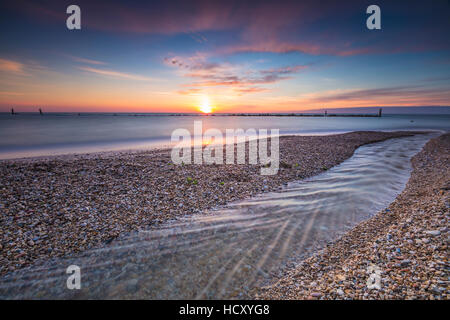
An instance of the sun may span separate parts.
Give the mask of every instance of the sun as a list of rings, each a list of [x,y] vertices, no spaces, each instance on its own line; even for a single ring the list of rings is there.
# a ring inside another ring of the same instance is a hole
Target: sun
[[[208,96],[203,96],[202,99],[201,104],[200,102],[199,110],[204,113],[207,114],[212,112],[212,109],[209,98]]]

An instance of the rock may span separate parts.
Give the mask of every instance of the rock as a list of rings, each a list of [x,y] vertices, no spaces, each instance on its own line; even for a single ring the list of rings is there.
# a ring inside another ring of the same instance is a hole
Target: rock
[[[431,231],[426,231],[423,233],[431,235],[432,236],[437,236],[441,234],[442,233],[438,230],[429,230]]]
[[[138,279],[132,279],[127,282],[126,288],[129,293],[135,293],[138,289]]]
[[[411,262],[411,260],[407,259],[403,260],[400,262],[400,265],[404,267],[404,266],[408,266]]]

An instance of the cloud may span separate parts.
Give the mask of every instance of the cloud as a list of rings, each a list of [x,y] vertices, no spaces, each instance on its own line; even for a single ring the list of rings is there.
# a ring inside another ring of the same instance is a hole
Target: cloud
[[[162,2],[150,1],[129,3],[112,0],[102,0],[94,1],[80,0],[76,3],[87,13],[82,20],[85,29],[117,33],[155,34],[170,36],[184,34],[201,44],[214,43],[214,49],[221,53],[254,52],[267,52],[282,53],[295,51],[315,55],[319,54],[345,56],[353,55],[421,51],[446,50],[450,48],[447,31],[450,26],[448,15],[448,4],[444,1],[434,1],[432,5],[425,5],[420,1],[382,1],[383,12],[390,13],[383,16],[382,32],[369,32],[365,26],[365,5],[356,0],[348,1],[313,0],[309,1],[288,0],[268,1],[261,0],[255,5],[254,1],[231,0],[225,1],[197,0],[188,1],[178,0]],[[59,23],[66,18],[59,1],[47,1],[43,3],[17,0],[7,5],[29,14],[40,21]],[[227,41],[216,42],[208,40],[210,34],[226,34]]]
[[[271,74],[275,73],[282,74],[286,74],[295,73],[299,71],[307,68],[307,66],[305,65],[295,65],[297,66],[292,66],[277,68],[266,70],[261,71],[262,74]]]
[[[382,52],[382,48],[367,47],[359,48],[353,48],[347,43],[346,45],[342,44],[334,46],[331,44],[323,44],[307,42],[286,42],[280,39],[267,39],[261,42],[255,40],[250,43],[232,45],[223,47],[217,50],[217,54],[224,54],[229,55],[239,53],[259,52],[276,53],[300,52],[312,55],[324,55],[347,56],[358,55]]]
[[[387,1],[380,4],[384,12],[389,12],[389,16],[383,18],[382,29],[389,32],[368,32],[365,26],[365,5],[358,0],[346,1],[300,1],[296,0],[258,1],[257,5],[252,1],[232,0],[224,1],[194,0],[190,1],[176,0],[165,2],[138,2],[131,5],[125,2],[110,0],[101,0],[95,1],[79,0],[77,4],[90,15],[83,16],[83,25],[90,29],[112,32],[171,35],[186,34],[199,43],[207,42],[208,32],[228,32],[233,34],[232,41],[220,44],[219,51],[224,52],[270,52],[281,53],[294,51],[312,54],[329,54],[342,56],[375,53],[389,53],[449,49],[450,44],[446,30],[450,27],[448,16],[448,4],[444,1],[436,1],[431,5],[425,5],[420,1]],[[59,23],[67,17],[61,9],[60,1],[48,1],[40,3],[18,0],[8,5],[22,11],[26,11],[36,19],[57,21]]]
[[[443,90],[442,88],[428,88],[420,86],[395,86],[397,87],[375,88],[369,89],[351,90],[343,92],[327,94],[313,99],[319,102],[344,101],[348,101],[368,99],[381,98],[387,99],[390,98],[399,98],[406,99],[411,97],[415,97],[439,94],[442,94]]]
[[[427,82],[435,82],[446,81],[450,81],[450,76],[437,76],[435,77],[428,77],[423,79],[422,81]]]
[[[237,88],[235,91],[241,94],[267,91],[268,89],[259,87],[259,85],[272,84],[284,80],[291,79],[292,75],[308,68],[311,65],[296,65],[270,69],[256,70],[245,68],[239,65],[234,65],[227,63],[218,63],[208,62],[204,56],[196,55],[188,58],[174,57],[164,59],[164,63],[169,66],[174,67],[182,71],[182,76],[195,80],[184,86],[197,88],[200,87],[208,87],[225,86]],[[193,91],[187,92],[184,90],[179,92],[180,94],[192,93]]]
[[[221,64],[215,63],[207,62],[207,57],[202,54],[198,54],[188,57],[177,57],[179,56],[172,57],[168,57],[164,58],[164,62],[167,66],[176,67],[183,69],[195,71],[198,70],[210,70],[222,68],[224,67],[224,64],[220,65]]]
[[[5,91],[0,91],[0,95],[13,96],[20,96],[25,94],[22,92]]]
[[[450,91],[448,87],[434,88],[423,86],[397,86],[390,87],[363,89],[341,90],[337,90],[325,92],[307,94],[299,97],[283,97],[279,104],[290,105],[300,105],[304,107],[344,107],[367,106],[406,105],[404,106],[419,105],[450,105]]]
[[[199,80],[190,84],[193,86],[247,86],[261,84],[271,84],[283,80],[291,79],[293,74],[298,72],[298,71],[306,68],[306,66],[300,65],[299,66],[295,66],[276,69],[253,71],[242,73],[238,71],[231,69],[227,72],[217,72],[217,68],[207,69],[202,69],[186,74],[186,76]]]
[[[101,61],[96,60],[88,59],[85,58],[68,55],[66,56],[70,57],[73,60],[77,62],[88,64],[99,65],[106,65],[106,63]]]
[[[140,81],[154,81],[155,79],[143,76],[132,74],[115,71],[111,70],[107,70],[89,67],[78,67],[78,69],[91,73],[113,78],[126,79]]]
[[[202,93],[202,90],[197,88],[192,88],[190,89],[177,91],[178,94],[185,95],[198,95]]]
[[[265,92],[270,90],[266,88],[256,87],[246,87],[244,88],[235,88],[234,91],[238,93],[239,95],[251,93]]]
[[[22,75],[26,75],[25,69],[25,65],[22,63],[16,61],[4,59],[0,59],[0,72],[10,73]]]
[[[193,32],[189,31],[191,32],[186,32],[193,40],[200,44],[208,42],[208,39],[202,34],[197,32]]]
[[[11,76],[24,76],[28,77],[33,76],[42,76],[51,72],[53,72],[48,68],[35,61],[31,60],[19,61],[1,58],[0,59],[0,72],[6,75]]]

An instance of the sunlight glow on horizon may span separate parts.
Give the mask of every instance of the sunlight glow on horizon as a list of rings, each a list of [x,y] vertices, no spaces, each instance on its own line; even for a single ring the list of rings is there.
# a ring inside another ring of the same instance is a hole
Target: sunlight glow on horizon
[[[202,100],[199,107],[199,111],[200,111],[203,113],[208,114],[212,112],[212,108],[210,102],[210,100],[208,96],[204,95],[203,97],[202,95]]]

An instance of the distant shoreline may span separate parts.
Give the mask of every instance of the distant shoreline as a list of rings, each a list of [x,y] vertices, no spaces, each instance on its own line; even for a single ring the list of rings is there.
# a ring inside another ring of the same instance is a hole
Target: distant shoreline
[[[450,106],[368,106],[366,107],[349,107],[337,108],[327,107],[305,110],[299,110],[264,112],[220,112],[220,107],[213,108],[214,112],[210,115],[221,116],[300,116],[298,117],[323,116],[326,111],[329,116],[334,115],[341,117],[348,116],[376,117],[381,107],[383,115],[401,115],[405,116],[412,115],[450,115]],[[44,117],[46,114],[95,115],[131,115],[168,116],[172,115],[177,116],[209,116],[209,114],[204,114],[195,109],[193,112],[165,112],[155,111],[157,112],[145,111],[91,111],[71,109],[70,111],[51,111],[47,112],[46,106],[20,106],[2,107],[4,111],[0,111],[0,114],[10,114],[13,107],[15,115],[22,114],[31,114],[40,115],[40,108]]]
[[[379,118],[379,114],[373,114],[369,113],[365,114],[353,113],[330,113],[326,114],[322,113],[213,113],[209,114],[199,113],[140,113],[116,112],[118,113],[110,112],[48,112],[41,114],[38,112],[16,112],[12,114],[9,112],[0,112],[0,115],[8,115],[16,117],[22,115],[33,115],[46,117],[46,115],[57,116],[136,116],[187,116],[212,117],[216,116],[223,117],[372,117]],[[450,116],[450,113],[393,113],[384,113],[381,117],[390,116]]]
[[[22,114],[29,115],[38,115],[42,116],[49,115],[61,115],[84,116],[100,115],[117,116],[197,116],[208,117],[215,116],[248,117],[381,117],[377,114],[348,114],[344,113],[338,114],[300,113],[290,113],[286,114],[282,113],[217,113],[206,114],[198,113],[138,113],[99,113],[91,112],[77,113],[69,112],[65,113],[51,112],[42,115],[36,112],[16,112],[10,116],[17,116]],[[10,113],[3,112],[3,114],[8,114]]]

